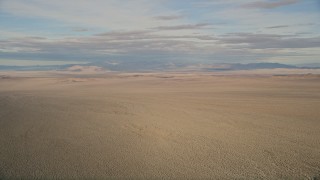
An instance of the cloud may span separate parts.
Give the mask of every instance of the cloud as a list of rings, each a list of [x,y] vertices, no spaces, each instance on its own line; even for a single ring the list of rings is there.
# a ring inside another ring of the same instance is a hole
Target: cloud
[[[77,32],[86,32],[90,30],[87,28],[74,27],[73,29],[72,27],[72,31]]]
[[[166,62],[175,59],[186,60],[194,57],[197,62],[204,59],[208,61],[239,62],[251,60],[266,59],[271,59],[274,57],[288,56],[287,57],[300,55],[300,57],[308,55],[303,49],[320,49],[320,37],[300,37],[296,35],[263,34],[249,33],[232,33],[218,36],[202,35],[165,35],[157,34],[157,32],[140,30],[140,31],[111,32],[85,37],[72,37],[56,39],[48,39],[36,37],[14,38],[0,41],[0,58],[8,58],[50,59],[64,59],[69,60],[96,61],[121,58],[124,61],[135,61],[140,60],[149,63],[156,60]],[[312,57],[320,55],[318,52]]]
[[[293,27],[297,27],[312,26],[316,24],[312,23],[301,23],[299,24],[288,25],[284,25],[270,26],[265,28],[269,29],[273,29],[284,28]]]
[[[155,31],[149,30],[136,30],[134,31],[114,31],[102,33],[94,34],[97,36],[104,36],[115,37],[119,38],[123,37],[127,38],[128,37],[136,36],[149,34],[150,33]]]
[[[313,26],[317,24],[314,23],[299,23],[301,24],[297,24],[297,26]]]
[[[156,51],[166,53],[170,53],[170,51],[183,52],[193,52],[197,49],[197,45],[202,43],[198,41],[207,41],[211,40],[210,37],[201,35],[188,36],[184,35],[180,36],[168,36],[152,34],[149,32],[140,31],[142,32],[112,32],[100,34],[88,37],[77,37],[57,39],[53,40],[28,38],[30,37],[5,40],[0,41],[0,46],[4,49],[16,49],[15,53],[33,53],[37,52],[40,54],[66,54],[78,56],[96,56],[94,55],[102,56],[108,54],[128,54],[138,52],[154,52]],[[37,51],[29,51],[32,49]]]
[[[282,11],[267,10],[263,11],[255,9],[235,8],[228,8],[220,11],[210,13],[206,15],[208,21],[213,18],[218,17],[218,21],[219,20],[223,22],[228,22],[228,24],[220,26],[215,26],[219,31],[224,33],[228,30],[228,33],[233,32],[256,32],[274,34],[283,34],[305,32],[317,32],[316,28],[310,25],[301,25],[304,24],[312,24],[316,23],[319,18],[319,12],[303,12],[295,10],[293,11],[286,10]],[[265,28],[268,27],[278,26],[281,25],[288,25],[293,27],[291,28]]]
[[[183,16],[181,15],[167,15],[163,16],[156,16],[153,18],[160,20],[175,20],[183,18]]]
[[[250,8],[267,9],[271,9],[280,7],[285,6],[291,5],[299,2],[301,0],[281,0],[277,1],[260,1],[252,2],[241,5],[241,7],[246,8]]]
[[[315,48],[320,48],[320,37],[296,37],[296,35],[285,35],[265,34],[243,33],[234,33],[236,34],[231,34],[222,38],[220,38],[220,42],[223,43],[227,44],[232,47],[238,47],[256,49],[282,49]]]
[[[193,29],[202,29],[207,27],[211,25],[212,24],[204,23],[200,23],[196,24],[186,24],[182,25],[170,26],[160,26],[153,29],[162,30],[185,30],[190,29],[188,30]]]
[[[276,26],[271,26],[265,28],[270,29],[284,28],[291,27],[288,25],[280,25]]]

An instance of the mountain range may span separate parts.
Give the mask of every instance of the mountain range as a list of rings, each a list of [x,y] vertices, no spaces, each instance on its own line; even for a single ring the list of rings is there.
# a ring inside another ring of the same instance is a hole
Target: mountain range
[[[0,70],[29,71],[44,71],[48,70],[69,71],[79,72],[88,70],[93,71],[103,71],[101,70],[116,71],[132,72],[137,71],[137,72],[146,71],[171,71],[178,70],[207,71],[225,71],[244,70],[267,69],[275,69],[279,68],[292,69],[320,69],[320,67],[312,66],[313,67],[305,66],[300,66],[290,65],[278,63],[269,63],[265,62],[261,63],[250,63],[246,64],[238,63],[227,63],[203,64],[181,63],[175,63],[167,62],[169,63],[157,62],[147,62],[143,61],[127,62],[118,62],[107,61],[103,62],[88,63],[80,65],[76,64],[57,65],[37,66],[8,66],[0,65]]]

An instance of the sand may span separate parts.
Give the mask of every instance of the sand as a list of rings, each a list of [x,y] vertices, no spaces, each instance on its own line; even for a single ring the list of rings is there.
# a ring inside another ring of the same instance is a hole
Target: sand
[[[13,72],[0,76],[0,178],[119,178],[177,178],[246,179],[306,179],[319,176],[320,172],[320,75],[283,75],[279,76],[261,75],[216,75],[208,73],[139,73],[104,74],[97,77],[88,75],[83,77],[69,75],[43,76],[17,76]]]

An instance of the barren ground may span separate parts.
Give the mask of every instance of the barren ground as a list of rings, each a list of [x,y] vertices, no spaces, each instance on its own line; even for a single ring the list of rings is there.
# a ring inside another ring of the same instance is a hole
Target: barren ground
[[[182,74],[174,73],[114,74],[94,76],[54,76],[20,77],[10,74],[0,76],[0,178],[178,178],[249,179],[305,179],[318,176],[320,172],[320,75],[298,75],[260,76],[246,75],[241,76],[231,75],[213,75],[209,73]]]

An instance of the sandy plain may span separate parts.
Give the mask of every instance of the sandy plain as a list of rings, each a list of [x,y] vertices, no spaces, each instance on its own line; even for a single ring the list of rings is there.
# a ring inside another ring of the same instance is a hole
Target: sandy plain
[[[28,76],[11,73],[2,73],[0,80],[0,178],[113,178],[171,178],[176,179],[185,178],[200,179],[204,178],[219,179],[311,179],[320,175],[320,75],[215,75],[211,73],[140,73],[104,74],[96,76],[32,74]]]

